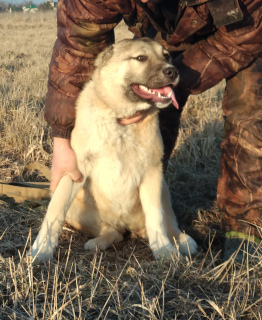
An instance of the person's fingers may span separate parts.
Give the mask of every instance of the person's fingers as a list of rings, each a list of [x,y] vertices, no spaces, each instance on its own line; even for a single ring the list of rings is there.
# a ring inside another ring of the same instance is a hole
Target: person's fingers
[[[80,171],[79,170],[75,170],[68,173],[68,174],[74,182],[79,183],[83,181],[83,177]]]
[[[54,193],[54,192],[56,189],[60,180],[61,180],[61,177],[57,176],[52,176],[51,182],[50,185],[50,191]]]
[[[73,181],[77,183],[79,183],[83,181],[83,177],[81,173],[77,170],[70,172],[68,174]],[[58,176],[53,176],[55,177],[52,177],[50,185],[50,191],[54,193],[62,177]]]

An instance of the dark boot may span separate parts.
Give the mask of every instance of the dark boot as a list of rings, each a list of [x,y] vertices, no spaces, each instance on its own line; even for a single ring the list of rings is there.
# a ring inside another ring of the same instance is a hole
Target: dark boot
[[[257,238],[253,236],[249,236],[249,235],[236,232],[227,232],[226,235],[223,260],[226,261],[232,259],[236,263],[242,264],[246,261],[262,261],[262,242]]]

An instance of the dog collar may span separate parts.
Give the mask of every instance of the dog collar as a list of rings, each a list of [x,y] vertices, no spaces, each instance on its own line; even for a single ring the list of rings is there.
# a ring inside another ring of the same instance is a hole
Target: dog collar
[[[151,110],[151,108],[149,108],[149,109],[137,111],[136,113],[129,117],[121,118],[117,119],[117,122],[122,125],[127,125],[139,123],[141,122],[147,117]]]

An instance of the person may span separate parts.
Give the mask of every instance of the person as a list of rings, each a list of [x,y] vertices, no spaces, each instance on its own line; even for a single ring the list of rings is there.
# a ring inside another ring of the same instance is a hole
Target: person
[[[54,138],[54,148],[52,164],[52,179],[50,189],[54,191],[62,176],[68,173],[75,182],[82,181],[82,176],[78,169],[75,155],[70,146],[70,135],[74,125],[75,111],[74,106],[79,92],[87,80],[91,77],[93,70],[93,62],[97,54],[114,42],[114,28],[123,19],[136,37],[152,36],[171,52],[174,64],[178,68],[180,75],[180,85],[175,89],[180,108],[178,112],[173,106],[162,110],[159,115],[161,131],[164,143],[164,168],[173,149],[177,137],[181,112],[190,94],[198,94],[214,86],[222,80],[226,78],[226,86],[223,102],[223,109],[225,117],[225,124],[223,134],[221,162],[217,191],[217,201],[222,214],[222,227],[226,236],[224,257],[226,261],[242,245],[236,256],[236,261],[243,261],[245,248],[256,258],[257,243],[261,242],[262,206],[262,32],[262,0],[102,0],[59,0],[57,14],[58,32],[51,59],[49,71],[48,90],[46,97],[45,118],[52,128],[51,133]],[[121,119],[120,125],[130,125],[130,119]]]

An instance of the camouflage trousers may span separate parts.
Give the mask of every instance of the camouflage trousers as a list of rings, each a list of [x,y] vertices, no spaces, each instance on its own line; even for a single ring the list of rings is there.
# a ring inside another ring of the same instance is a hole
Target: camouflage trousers
[[[262,225],[262,58],[258,58],[250,67],[240,72],[227,81],[223,103],[223,109],[225,116],[225,122],[223,134],[223,140],[221,144],[221,159],[220,172],[218,181],[217,198],[219,207],[223,213],[222,220],[222,224],[224,231],[239,231],[247,234],[249,233],[261,238],[262,236],[257,227]]]
[[[235,231],[254,235],[260,238],[262,237],[262,229],[256,226],[262,226],[262,58],[257,58],[255,62],[249,67],[226,80],[226,87],[223,102],[223,109],[225,117],[225,122],[223,134],[223,140],[221,144],[221,157],[220,172],[218,180],[217,197],[218,206],[222,212],[222,228],[224,232]],[[178,133],[180,114],[175,108],[167,108],[160,111],[160,128],[163,138],[165,148],[164,167],[166,167],[168,158],[172,152]]]

